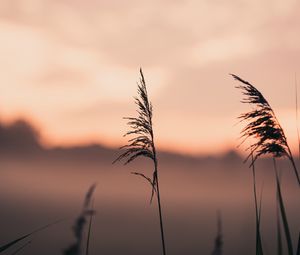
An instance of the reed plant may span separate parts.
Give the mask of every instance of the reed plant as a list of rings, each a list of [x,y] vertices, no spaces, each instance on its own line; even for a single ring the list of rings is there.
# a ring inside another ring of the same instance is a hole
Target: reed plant
[[[255,88],[252,84],[236,75],[231,74],[235,80],[239,81],[240,83],[236,88],[241,89],[244,96],[242,103],[247,103],[255,107],[250,112],[244,113],[239,116],[239,120],[248,122],[241,132],[242,133],[241,137],[243,138],[242,143],[246,141],[249,138],[257,139],[255,143],[250,145],[247,149],[249,152],[245,162],[251,157],[251,165],[253,169],[253,178],[256,213],[256,254],[263,254],[260,230],[260,217],[258,214],[258,210],[256,190],[255,170],[254,166],[257,159],[263,155],[271,155],[273,159],[276,182],[277,196],[278,210],[282,220],[289,255],[294,255],[292,240],[281,189],[281,185],[276,164],[276,158],[287,157],[291,163],[299,186],[300,184],[299,174],[289,145],[283,129],[280,124],[271,106],[259,90]],[[277,249],[278,255],[282,253],[281,234],[279,217],[277,217]],[[297,97],[296,99],[296,108],[297,106]]]
[[[125,165],[140,157],[145,157],[150,159],[153,163],[153,172],[151,178],[142,173],[138,172],[133,172],[131,173],[140,176],[146,180],[151,186],[152,191],[151,196],[150,202],[152,202],[153,196],[156,195],[158,206],[160,228],[162,245],[163,255],[167,255],[166,250],[164,232],[162,210],[160,194],[159,183],[158,166],[158,162],[154,140],[153,124],[152,122],[153,110],[151,102],[149,101],[147,89],[145,80],[142,69],[140,69],[140,80],[138,84],[138,97],[135,97],[135,102],[138,108],[137,111],[138,117],[127,117],[124,119],[128,120],[128,124],[131,129],[123,136],[129,136],[133,137],[129,139],[127,144],[121,147],[123,151],[119,157],[113,162],[124,160]]]
[[[275,158],[279,158],[284,156],[288,158],[291,163],[299,186],[300,186],[300,180],[299,175],[292,152],[283,129],[280,124],[272,108],[260,91],[256,89],[253,85],[236,75],[232,74],[233,78],[241,83],[235,87],[242,90],[242,92],[245,97],[241,102],[251,104],[255,108],[249,112],[241,114],[238,118],[242,121],[247,121],[248,123],[242,131],[242,136],[243,140],[242,143],[249,138],[253,138],[258,141],[247,148],[249,152],[246,162],[250,158],[252,158],[251,165],[262,155],[270,154]]]
[[[261,203],[262,199],[261,198],[259,203],[258,200],[257,190],[256,183],[256,173],[255,164],[253,161],[252,167],[253,186],[253,192],[255,204],[255,208],[256,224],[256,255],[261,255],[265,254],[263,252],[261,230]],[[251,159],[253,160],[253,158]]]
[[[276,216],[277,234],[277,255],[283,255],[282,235],[281,226],[281,221],[280,219],[281,215],[280,211],[279,196],[279,191],[276,184],[277,195],[276,198]]]
[[[299,231],[298,239],[298,243],[296,255],[300,255],[300,233]]]
[[[62,220],[58,220],[58,221],[53,222],[39,228],[31,232],[17,238],[5,244],[0,246],[0,253],[2,253],[6,252],[10,249],[17,247],[17,245],[21,244],[23,240],[24,241],[27,240],[30,238],[32,238],[32,236],[48,228],[61,222],[62,222]],[[18,252],[23,249],[33,241],[31,239],[24,244],[21,245],[21,247],[17,248],[18,249],[14,252]]]
[[[283,224],[283,227],[286,239],[287,244],[288,252],[289,255],[293,255],[294,254],[292,240],[291,234],[285,207],[281,189],[281,184],[277,167],[276,160],[277,159],[273,158],[273,163],[276,180],[277,200],[279,210]],[[278,247],[279,247],[279,243],[278,243]],[[277,241],[280,242],[279,240]]]
[[[83,244],[84,233],[88,219],[89,218],[90,218],[88,228],[88,232],[86,244],[85,253],[87,255],[89,252],[89,243],[92,224],[92,217],[95,213],[92,204],[93,195],[96,188],[96,184],[93,184],[88,190],[85,196],[83,207],[81,212],[79,216],[76,218],[75,223],[72,229],[73,229],[73,233],[75,237],[75,242],[68,247],[63,252],[64,255],[82,255],[83,253]]]
[[[222,255],[223,253],[223,241],[222,226],[222,222],[221,213],[219,210],[217,213],[217,235],[215,239],[215,244],[213,252],[212,251],[211,255]]]
[[[17,249],[12,253],[10,254],[13,255],[17,254],[22,251],[28,246],[29,246],[30,243],[31,245],[31,241],[32,240],[28,241],[22,245],[22,246]]]

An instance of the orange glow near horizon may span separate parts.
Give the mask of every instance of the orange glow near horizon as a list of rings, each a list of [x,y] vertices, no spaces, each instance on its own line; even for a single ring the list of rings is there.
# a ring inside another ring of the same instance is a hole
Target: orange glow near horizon
[[[117,148],[125,144],[127,140],[127,137],[122,137],[123,133],[111,137],[95,133],[87,133],[80,136],[70,130],[69,131],[69,136],[63,137],[58,133],[44,132],[48,128],[40,125],[38,121],[29,115],[19,113],[15,116],[2,116],[1,121],[4,125],[10,125],[17,120],[23,120],[29,123],[39,134],[41,144],[46,148],[50,148],[58,146],[63,147],[82,146],[94,144],[103,145],[112,148]],[[159,134],[159,138],[155,141],[157,146],[160,150],[172,152],[197,156],[198,155],[219,155],[224,154],[231,150],[235,150],[240,154],[246,155],[245,149],[247,145],[244,145],[238,148],[240,141],[237,137],[230,139],[218,141],[219,140],[210,140],[210,136],[209,139],[190,142],[189,144],[181,140],[170,140],[161,138]],[[292,115],[295,115],[294,110],[282,111],[279,115],[282,120],[282,125],[287,134],[288,140],[293,152],[297,155],[298,153],[298,147],[297,128]],[[242,129],[242,125],[233,125],[233,129]],[[125,121],[123,127],[119,129],[126,129]]]
[[[136,115],[133,98],[136,94],[136,83],[139,78],[139,67],[143,68],[150,97],[154,107],[154,127],[156,144],[161,149],[191,154],[219,154],[236,147],[241,126],[235,125],[237,116],[242,112],[249,110],[249,106],[240,105],[241,93],[233,87],[237,84],[227,73],[234,73],[251,82],[264,94],[274,108],[293,148],[297,151],[297,138],[295,118],[295,103],[294,74],[300,75],[300,39],[298,35],[300,20],[298,13],[300,2],[296,0],[241,1],[238,5],[234,0],[223,3],[219,1],[155,1],[151,3],[140,1],[127,2],[111,1],[3,0],[0,4],[0,56],[0,121],[10,122],[17,118],[24,118],[40,131],[42,143],[48,147],[60,145],[71,146],[78,144],[101,143],[111,147],[122,145],[126,140],[121,138],[128,128],[122,117]]]

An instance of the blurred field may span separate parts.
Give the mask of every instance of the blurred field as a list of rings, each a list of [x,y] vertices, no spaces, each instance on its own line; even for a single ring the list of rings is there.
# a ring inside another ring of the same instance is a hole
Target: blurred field
[[[1,200],[0,239],[2,244],[42,225],[66,217],[64,222],[52,227],[33,237],[33,243],[24,250],[22,254],[58,254],[73,241],[71,229],[74,219],[80,211],[86,190],[93,183],[97,181],[98,185],[95,195],[95,208],[97,212],[92,230],[91,247],[91,254],[106,254],[110,255],[125,254],[140,254],[151,255],[160,253],[160,244],[156,202],[149,204],[151,190],[147,183],[139,177],[130,174],[131,171],[150,171],[151,162],[146,160],[139,161],[127,167],[110,164],[117,155],[117,151],[95,146],[67,149],[41,150],[33,153],[26,151],[17,154],[3,153],[0,159],[0,196]],[[231,152],[221,157],[193,157],[164,153],[159,154],[160,166],[161,190],[166,231],[167,247],[171,254],[211,254],[217,229],[216,214],[218,209],[222,212],[224,243],[224,254],[253,254],[255,250],[255,215],[252,193],[251,172],[236,153]],[[275,183],[271,161],[267,159],[259,162],[257,166],[259,188],[264,182],[262,217],[263,244],[269,254],[274,254],[276,236],[275,199]],[[283,173],[284,197],[287,202],[287,210],[294,237],[296,237],[300,226],[298,215],[300,208],[298,187],[289,165],[285,162],[280,162],[280,167],[284,169]]]

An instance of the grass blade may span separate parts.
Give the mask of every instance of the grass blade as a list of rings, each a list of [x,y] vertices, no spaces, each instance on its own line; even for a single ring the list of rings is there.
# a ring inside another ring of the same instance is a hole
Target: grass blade
[[[298,148],[298,159],[300,159],[300,138],[298,122],[299,118],[298,117],[298,88],[297,77],[295,73],[295,100],[296,116],[296,128],[297,132]]]
[[[256,255],[262,255],[263,253],[262,243],[261,236],[260,227],[261,203],[261,199],[260,201],[260,205],[258,205],[257,197],[256,180],[255,167],[255,163],[253,160],[253,156],[252,154],[252,159],[253,163],[252,166],[253,184],[254,199],[255,203],[256,222]]]
[[[30,241],[28,241],[28,242],[22,245],[22,246],[12,253],[10,254],[13,255],[14,255],[18,253],[25,248],[32,242]]]
[[[263,251],[263,244],[262,237],[260,229],[261,223],[261,217],[262,205],[263,189],[264,185],[262,184],[261,192],[260,197],[259,205],[258,207],[258,211],[257,228],[257,232],[258,230],[257,236],[258,240],[257,245],[257,250],[259,255],[263,255],[264,254]]]
[[[279,204],[279,200],[278,195],[279,191],[277,189],[277,193],[276,208],[276,215],[277,231],[277,255],[283,255],[282,237],[281,229],[280,218],[280,214],[279,209],[280,205]]]
[[[91,213],[90,216],[88,231],[87,240],[86,251],[86,255],[90,254],[89,253],[89,246],[91,233],[92,223],[94,213],[93,213]],[[94,209],[94,201],[92,203],[91,210],[92,212],[94,211],[93,207]]]
[[[214,249],[212,253],[212,255],[222,255],[223,240],[222,231],[222,223],[221,214],[218,210],[217,217],[217,222],[218,230],[217,235],[215,239],[215,245]]]
[[[278,198],[279,206],[284,229],[286,240],[287,241],[288,253],[289,255],[293,255],[293,248],[291,236],[287,218],[284,203],[282,196],[280,181],[278,174],[275,157],[274,159],[273,157],[274,168],[276,177],[276,182]]]
[[[62,221],[63,220],[59,220],[52,223],[48,224],[33,231],[14,240],[0,247],[0,253],[1,253],[14,246],[14,245],[36,233],[48,228]]]
[[[298,242],[296,255],[300,255],[300,231],[299,233]]]
[[[8,249],[21,241],[28,237],[32,235],[32,233],[28,234],[27,234],[10,242],[0,247],[0,253],[7,250]]]
[[[62,251],[64,255],[81,255],[82,253],[82,245],[84,234],[85,229],[87,221],[87,217],[92,215],[94,212],[91,208],[91,204],[96,187],[96,184],[92,184],[94,185],[91,185],[86,194],[84,200],[84,202],[82,210],[80,214],[76,219],[72,229],[73,229],[73,233],[75,238],[75,242],[68,246],[69,247]]]

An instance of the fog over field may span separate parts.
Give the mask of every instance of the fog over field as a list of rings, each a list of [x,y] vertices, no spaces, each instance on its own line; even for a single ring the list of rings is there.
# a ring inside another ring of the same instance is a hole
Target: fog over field
[[[23,254],[62,254],[62,250],[69,246],[74,241],[71,228],[75,219],[80,212],[86,191],[91,184],[97,183],[94,202],[96,213],[93,223],[90,250],[91,254],[106,254],[110,255],[125,254],[156,254],[160,253],[159,224],[157,217],[156,201],[150,204],[151,187],[143,179],[129,173],[135,171],[151,174],[151,160],[140,160],[126,167],[111,162],[119,155],[118,150],[95,145],[80,147],[44,149],[37,142],[37,135],[26,122],[20,121],[10,127],[0,126],[0,196],[1,200],[0,237],[1,242],[5,243],[41,226],[60,219],[64,221],[33,236],[31,244],[23,250]],[[252,174],[247,164],[243,164],[243,158],[232,151],[220,156],[202,156],[194,157],[163,152],[158,152],[161,190],[167,247],[171,254],[208,254],[212,252],[217,231],[217,211],[221,211],[224,254],[253,254],[255,250],[255,215],[252,188]],[[275,197],[275,182],[271,159],[264,159],[257,162],[258,188],[259,192],[263,188],[262,226],[263,238],[263,245],[268,254],[274,254],[276,236]],[[281,160],[278,164],[282,170],[283,191],[293,236],[297,236],[300,225],[298,214],[300,208],[298,187],[289,163]]]

